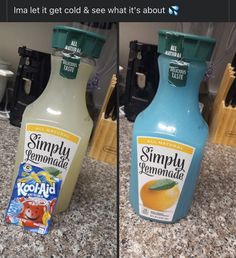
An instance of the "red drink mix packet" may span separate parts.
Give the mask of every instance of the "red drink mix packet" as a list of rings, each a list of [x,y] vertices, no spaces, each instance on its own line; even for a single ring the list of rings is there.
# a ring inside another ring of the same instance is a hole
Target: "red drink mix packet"
[[[60,171],[53,171],[50,169],[42,168],[25,163],[21,163],[18,171],[18,175],[15,182],[11,198],[8,207],[6,214],[6,222],[9,223],[24,227],[26,230],[42,234],[47,234],[51,223],[52,218],[52,214],[55,208],[58,197],[60,192],[62,180]]]

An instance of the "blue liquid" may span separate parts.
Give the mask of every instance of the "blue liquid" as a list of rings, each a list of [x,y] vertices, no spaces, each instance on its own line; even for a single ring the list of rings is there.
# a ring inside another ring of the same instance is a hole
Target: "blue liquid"
[[[152,102],[136,119],[133,130],[132,151],[131,177],[130,180],[130,202],[135,212],[140,215],[139,210],[138,168],[137,167],[137,136],[146,136],[163,138],[189,145],[195,148],[195,150],[189,170],[171,223],[175,222],[186,216],[190,208],[192,201],[197,179],[199,174],[203,153],[203,149],[208,136],[208,127],[201,115],[199,109],[198,99],[199,87],[205,73],[207,66],[205,62],[183,60],[189,63],[186,85],[183,87],[175,87],[168,82],[169,66],[170,62],[177,59],[161,54],[158,59],[160,75],[160,80],[158,90],[155,97]],[[154,219],[150,219],[162,222],[166,222]]]

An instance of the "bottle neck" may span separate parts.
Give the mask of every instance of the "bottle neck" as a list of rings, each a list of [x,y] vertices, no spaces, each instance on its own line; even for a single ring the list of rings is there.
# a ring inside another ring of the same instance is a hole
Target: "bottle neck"
[[[45,90],[45,94],[49,94],[54,93],[59,99],[63,101],[70,100],[71,105],[73,103],[77,105],[86,107],[86,101],[85,96],[87,83],[90,77],[94,67],[94,63],[88,59],[84,58],[80,58],[80,62],[78,65],[78,70],[76,76],[72,79],[65,77],[60,74],[63,59],[63,55],[51,55],[51,73],[49,81],[47,86]]]
[[[173,70],[173,65],[176,69],[176,65],[178,60],[168,56],[164,55],[160,55],[158,59],[159,71],[160,75],[160,79],[157,93],[153,101],[160,104],[158,105],[166,105],[166,103],[175,110],[177,107],[177,110],[181,109],[187,112],[191,111],[195,111],[199,113],[199,88],[207,67],[206,63],[204,62],[187,61],[181,62],[184,66],[183,70],[180,66],[180,72],[175,73],[176,70]],[[173,85],[173,81],[175,81],[177,86]],[[183,80],[178,80],[180,77]],[[176,82],[175,77],[177,80]]]

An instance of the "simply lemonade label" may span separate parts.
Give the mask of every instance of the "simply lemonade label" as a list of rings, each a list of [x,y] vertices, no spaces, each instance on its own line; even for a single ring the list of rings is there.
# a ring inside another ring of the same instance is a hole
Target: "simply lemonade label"
[[[142,216],[159,220],[171,222],[173,218],[178,201],[194,154],[195,148],[181,143],[161,138],[138,136],[137,141],[138,180],[139,198],[139,211]]]
[[[28,123],[26,125],[25,132],[24,155],[24,162],[43,168],[49,172],[55,175],[61,174],[62,180],[64,180],[69,169],[77,149],[80,141],[80,137],[67,131],[57,128],[41,124],[34,124]]]

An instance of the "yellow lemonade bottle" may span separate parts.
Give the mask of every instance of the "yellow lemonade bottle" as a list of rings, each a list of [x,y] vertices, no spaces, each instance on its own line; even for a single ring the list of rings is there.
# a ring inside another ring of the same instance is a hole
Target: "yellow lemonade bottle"
[[[26,162],[32,165],[42,168],[52,175],[62,179],[62,185],[56,209],[56,212],[61,212],[68,208],[79,173],[82,161],[85,154],[92,129],[93,123],[87,110],[85,96],[87,83],[96,63],[94,59],[99,58],[105,39],[94,33],[65,26],[56,26],[53,30],[53,35],[52,46],[54,50],[51,59],[51,73],[49,81],[44,91],[37,100],[27,107],[23,115],[14,172],[14,179],[16,178],[20,164]]]

